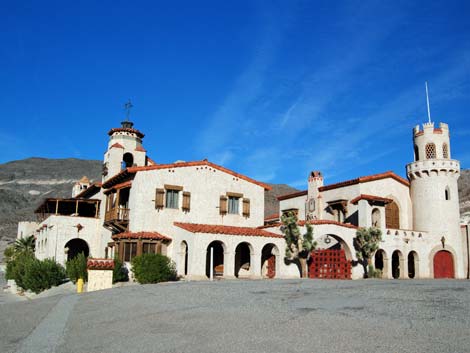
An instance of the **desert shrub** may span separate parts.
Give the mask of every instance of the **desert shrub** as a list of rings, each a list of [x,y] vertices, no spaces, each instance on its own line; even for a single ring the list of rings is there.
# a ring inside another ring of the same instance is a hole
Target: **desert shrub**
[[[22,253],[18,254],[7,263],[6,270],[6,279],[10,279],[15,280],[16,284],[23,289],[27,289],[23,281],[27,270],[31,265],[32,262],[36,261],[33,255],[29,253]]]
[[[142,284],[151,283],[156,283],[176,280],[177,276],[174,263],[166,256],[159,254],[144,254],[134,257],[131,262],[132,266],[132,271],[137,281]]]
[[[54,260],[48,259],[42,261],[36,259],[28,264],[26,270],[23,280],[24,289],[30,290],[36,293],[42,292],[42,291],[61,284],[66,279],[65,269],[61,265],[57,264]]]
[[[113,279],[113,283],[120,282],[125,282],[129,280],[127,268],[123,266],[123,264],[119,259],[115,258],[114,261]]]
[[[85,281],[87,281],[87,259],[83,253],[79,253],[76,257],[66,262],[66,273],[69,279],[75,284],[80,277]]]
[[[47,259],[42,261],[35,258],[30,254],[24,253],[16,256],[7,263],[6,274],[6,278],[15,280],[16,284],[24,290],[30,290],[36,293],[60,284],[65,280],[65,269],[53,260]]]

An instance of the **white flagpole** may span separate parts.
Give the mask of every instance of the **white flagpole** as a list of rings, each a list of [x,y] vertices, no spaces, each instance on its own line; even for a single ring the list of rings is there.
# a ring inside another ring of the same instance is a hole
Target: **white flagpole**
[[[427,81],[425,81],[426,93],[427,106],[428,116],[428,122],[431,123],[430,106],[429,101],[428,86]]]

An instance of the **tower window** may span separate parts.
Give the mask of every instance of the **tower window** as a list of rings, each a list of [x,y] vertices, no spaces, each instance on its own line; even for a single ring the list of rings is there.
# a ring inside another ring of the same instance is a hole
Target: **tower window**
[[[450,191],[449,187],[446,187],[445,192],[445,200],[450,200]]]
[[[445,159],[449,158],[448,146],[445,142],[442,147],[443,158],[447,158]]]
[[[123,161],[122,165],[123,169],[125,168],[129,168],[133,166],[133,156],[132,154],[128,152],[123,155]]]
[[[436,159],[436,147],[434,143],[427,143],[425,147],[426,155],[426,159]]]
[[[414,145],[415,159],[415,161],[419,161],[419,150],[417,145]]]

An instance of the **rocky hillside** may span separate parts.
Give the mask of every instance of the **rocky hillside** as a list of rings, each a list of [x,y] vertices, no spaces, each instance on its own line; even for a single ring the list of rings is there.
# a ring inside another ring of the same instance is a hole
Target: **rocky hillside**
[[[15,239],[17,231],[17,222],[25,220],[35,220],[34,211],[43,198],[50,197],[70,197],[73,184],[85,174],[91,179],[96,180],[100,179],[101,161],[96,161],[73,159],[56,159],[30,158],[24,160],[14,161],[0,165],[0,262],[2,257],[4,248]]]
[[[0,262],[2,257],[4,248],[15,239],[17,231],[17,222],[24,220],[35,220],[34,210],[44,197],[70,197],[73,184],[84,175],[88,176],[91,181],[100,180],[101,162],[95,160],[61,159],[30,158],[23,160],[15,161],[0,165]],[[270,184],[273,189],[265,194],[265,216],[271,215],[279,212],[279,205],[276,197],[282,195],[297,191],[297,190],[285,184]],[[470,221],[470,170],[464,170],[459,181],[459,191],[461,202],[461,213],[465,213]]]

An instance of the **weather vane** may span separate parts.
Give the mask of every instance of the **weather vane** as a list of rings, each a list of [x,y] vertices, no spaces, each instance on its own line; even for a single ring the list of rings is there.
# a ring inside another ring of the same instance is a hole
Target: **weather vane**
[[[130,111],[133,106],[130,99],[129,99],[127,103],[124,104],[124,107],[126,111],[126,118],[127,122],[129,120],[130,112]]]

